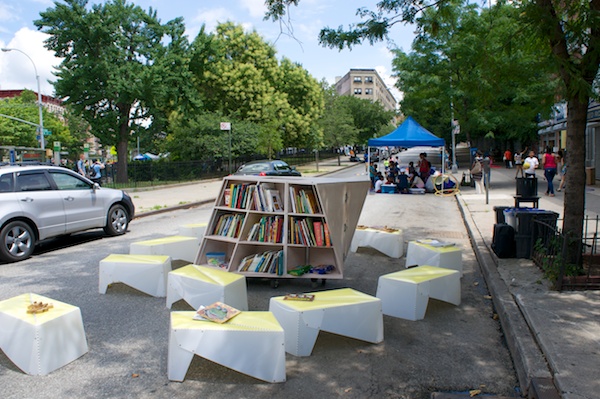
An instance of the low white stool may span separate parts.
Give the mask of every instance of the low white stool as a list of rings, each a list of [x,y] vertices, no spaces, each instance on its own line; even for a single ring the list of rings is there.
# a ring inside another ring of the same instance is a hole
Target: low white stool
[[[235,308],[243,311],[248,310],[246,280],[245,276],[227,272],[211,267],[192,264],[179,268],[168,273],[168,280],[166,304],[167,308],[171,308],[172,304],[181,299],[183,299],[196,310],[202,305],[207,306],[217,301],[222,302]]]
[[[190,262],[194,262],[199,249],[200,241],[197,237],[179,236],[170,236],[168,237],[136,242],[130,244],[130,254],[157,255],[168,255],[174,260],[184,260]]]
[[[178,230],[180,235],[183,236],[197,237],[200,241],[203,239],[207,227],[207,223],[198,223],[196,224],[187,224],[179,226]]]
[[[175,381],[183,381],[193,357],[197,355],[216,363],[267,382],[284,382],[286,377],[285,372],[285,360],[284,331],[271,312],[243,312],[223,324],[207,321],[194,320],[195,311],[176,311],[171,313],[171,320],[169,340],[168,367],[168,379]]]
[[[99,272],[99,293],[105,294],[109,284],[117,282],[123,283],[149,295],[157,297],[166,297],[167,276],[171,268],[171,257],[164,255],[142,255],[120,254],[112,254],[100,261]]]
[[[356,228],[350,248],[351,252],[356,252],[359,247],[367,247],[375,249],[390,257],[399,258],[403,256],[404,248],[403,234],[401,230],[390,232],[378,229],[371,228],[361,229]]]
[[[463,274],[462,251],[460,247],[456,245],[446,246],[436,246],[427,244],[427,240],[420,241],[411,241],[408,243],[405,266],[406,267],[425,265],[440,267],[459,271],[461,276]]]
[[[314,301],[303,301],[285,300],[284,296],[271,298],[269,308],[283,327],[285,331],[285,352],[298,356],[307,356],[311,354],[320,330],[373,343],[379,343],[383,341],[383,319],[380,299],[374,297],[349,288],[310,293],[315,296]]]
[[[424,318],[429,300],[431,298],[458,305],[461,301],[460,272],[453,270],[425,265],[384,275],[379,277],[376,296],[381,299],[382,303],[383,314],[404,319],[416,321]]]
[[[75,360],[88,352],[88,348],[83,325],[80,308],[39,295],[28,293],[11,298],[0,302],[0,347],[9,359],[20,369],[29,375],[45,375]],[[27,314],[27,307],[34,302],[50,303],[54,306],[46,312],[35,314]]]

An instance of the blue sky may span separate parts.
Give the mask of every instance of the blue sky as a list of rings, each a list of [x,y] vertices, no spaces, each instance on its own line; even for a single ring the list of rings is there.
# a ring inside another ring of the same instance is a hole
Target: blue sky
[[[356,10],[361,7],[374,8],[376,1],[362,0],[300,0],[300,6],[290,9],[295,38],[280,34],[280,24],[263,20],[265,9],[263,0],[128,0],[146,10],[151,6],[163,23],[182,16],[186,25],[186,33],[190,41],[196,36],[203,23],[210,32],[220,22],[232,21],[245,27],[247,31],[255,30],[267,41],[274,44],[279,58],[285,56],[300,64],[319,80],[324,79],[333,84],[336,76],[342,76],[351,68],[376,68],[391,89],[394,83],[391,67],[392,56],[386,43],[379,43],[372,46],[368,44],[341,51],[325,48],[318,44],[318,32],[323,26],[336,27],[358,21]],[[60,62],[43,47],[44,34],[36,30],[32,22],[39,18],[39,13],[54,5],[53,0],[0,0],[0,47],[16,48],[26,53],[33,61],[40,76],[41,93],[51,95],[54,88],[46,81],[54,79],[52,74],[53,66]],[[37,89],[32,63],[22,54],[15,52],[0,52],[0,89]],[[413,38],[413,28],[409,26],[395,26],[391,39],[396,47],[408,52]],[[393,90],[394,95],[399,99],[399,91]],[[97,0],[91,0],[90,4],[101,3]]]

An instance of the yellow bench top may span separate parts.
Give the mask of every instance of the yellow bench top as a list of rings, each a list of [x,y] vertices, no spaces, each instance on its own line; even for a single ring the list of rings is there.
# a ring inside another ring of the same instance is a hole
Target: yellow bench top
[[[34,325],[40,325],[55,319],[78,308],[75,306],[54,300],[50,298],[32,293],[26,293],[0,302],[0,313],[7,315]],[[53,307],[44,312],[35,314],[27,314],[27,308],[34,302],[39,302],[52,304]]]
[[[171,258],[169,256],[161,255],[154,255],[132,254],[112,254],[101,260],[108,262],[130,263],[151,264],[163,264]]]
[[[146,246],[157,245],[168,244],[177,242],[188,241],[195,241],[198,239],[195,237],[184,236],[178,235],[174,235],[176,236],[171,236],[160,238],[143,241],[134,242],[133,244],[138,245],[142,245]]]
[[[170,274],[178,275],[198,280],[217,285],[221,285],[224,286],[240,279],[244,279],[244,276],[233,273],[231,273],[212,267],[200,265],[189,264],[189,265],[179,268],[170,272]]]
[[[456,270],[424,265],[380,276],[380,278],[385,278],[409,282],[418,283],[435,279],[458,273],[460,273]]]
[[[214,330],[229,331],[256,331],[260,330],[265,331],[270,331],[283,332],[283,329],[275,317],[272,312],[264,311],[244,311],[222,324],[210,321],[197,320],[193,319],[196,313],[195,311],[175,311],[171,313],[171,328],[175,330],[182,329]]]
[[[313,301],[284,300],[285,296],[275,297],[271,298],[271,299],[280,303],[289,308],[300,311],[303,311],[351,305],[375,301],[379,301],[379,299],[370,295],[349,288],[345,288],[309,293],[308,294],[316,296]]]

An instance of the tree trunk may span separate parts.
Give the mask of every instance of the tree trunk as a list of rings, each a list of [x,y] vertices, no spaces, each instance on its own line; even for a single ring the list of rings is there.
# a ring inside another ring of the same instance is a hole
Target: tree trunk
[[[120,115],[119,134],[119,138],[117,146],[117,173],[116,177],[117,183],[128,183],[128,178],[127,166],[128,164],[128,144],[130,136],[129,115],[131,108],[130,106],[119,106]]]
[[[582,101],[573,95],[568,101],[566,152],[566,163],[568,170],[566,177],[566,182],[567,190],[565,191],[564,206],[564,210],[563,233],[568,236],[572,243],[580,243],[583,235],[583,227],[585,207],[585,196],[586,174],[585,166],[586,148],[586,142],[585,138],[587,118],[588,100]],[[579,258],[579,245],[569,245],[569,253],[566,258],[569,263],[575,263]]]

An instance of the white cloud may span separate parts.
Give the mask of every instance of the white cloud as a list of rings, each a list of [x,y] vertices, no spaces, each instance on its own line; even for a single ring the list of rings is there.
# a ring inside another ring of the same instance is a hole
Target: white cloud
[[[44,48],[43,41],[48,37],[44,33],[26,28],[20,28],[9,43],[2,44],[2,48],[7,48],[18,49],[27,55],[22,54],[17,51],[5,52],[0,52],[0,89],[6,90],[11,89],[21,89],[26,88],[32,90],[37,91],[37,83],[35,77],[34,64],[40,79],[40,85],[42,94],[53,95],[53,86],[46,81],[50,80],[54,81],[55,77],[52,73],[54,66],[60,65],[60,59],[55,58],[53,53]]]
[[[266,11],[266,6],[265,8],[264,0],[240,0],[240,4],[242,8],[247,10],[252,18],[258,18],[262,19]]]
[[[192,41],[199,31],[202,24],[205,24],[205,32],[214,32],[218,24],[231,20],[231,13],[227,9],[223,8],[216,8],[214,9],[201,9],[197,10],[195,17],[192,18],[191,21],[195,28],[190,28],[186,32]],[[190,34],[190,32],[194,32],[194,34]]]

